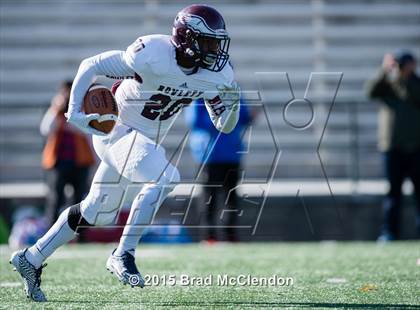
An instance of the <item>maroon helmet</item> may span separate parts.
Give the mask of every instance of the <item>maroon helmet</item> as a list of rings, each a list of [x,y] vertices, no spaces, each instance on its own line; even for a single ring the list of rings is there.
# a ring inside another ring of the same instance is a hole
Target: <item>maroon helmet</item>
[[[228,52],[230,43],[230,39],[226,30],[224,19],[218,11],[211,7],[206,5],[190,5],[179,12],[176,17],[174,23],[172,37],[172,42],[183,57],[195,66],[204,68],[208,70],[217,72],[221,71],[229,60],[229,56]]]

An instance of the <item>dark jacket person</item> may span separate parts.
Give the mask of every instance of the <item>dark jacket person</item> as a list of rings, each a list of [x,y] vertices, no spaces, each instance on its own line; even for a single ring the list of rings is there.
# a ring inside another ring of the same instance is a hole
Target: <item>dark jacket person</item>
[[[388,241],[398,239],[400,234],[400,218],[402,193],[401,189],[405,178],[409,177],[414,185],[417,202],[417,211],[416,222],[418,235],[420,236],[420,78],[415,74],[416,62],[414,56],[408,52],[401,52],[396,55],[385,54],[382,67],[376,77],[368,83],[368,93],[370,98],[379,100],[381,104],[379,112],[379,148],[384,153],[385,165],[385,173],[390,187],[383,205],[384,215],[383,227],[379,240]]]

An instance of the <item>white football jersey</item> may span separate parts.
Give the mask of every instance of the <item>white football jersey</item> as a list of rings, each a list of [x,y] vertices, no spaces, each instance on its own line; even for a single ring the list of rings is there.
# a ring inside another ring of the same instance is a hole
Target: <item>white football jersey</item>
[[[217,85],[231,85],[234,79],[232,67],[228,63],[219,73],[200,68],[196,73],[189,75],[185,74],[177,64],[174,44],[170,41],[171,37],[166,35],[149,35],[138,38],[124,53],[124,61],[136,74],[136,79],[127,79],[122,82],[115,94],[119,109],[119,117],[121,122],[140,131],[151,138],[162,137],[170,128],[183,106],[190,104],[195,99],[202,98],[207,100],[217,110],[221,102],[218,96]],[[223,105],[219,107],[224,110]]]

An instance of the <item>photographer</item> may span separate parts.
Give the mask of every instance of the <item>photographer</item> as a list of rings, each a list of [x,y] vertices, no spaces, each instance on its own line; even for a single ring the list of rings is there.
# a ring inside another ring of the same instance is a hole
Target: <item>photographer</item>
[[[377,76],[368,83],[368,93],[370,98],[379,100],[381,104],[379,114],[379,148],[384,154],[385,172],[389,185],[389,190],[383,206],[384,216],[383,228],[378,240],[387,241],[398,239],[400,234],[400,220],[402,193],[402,185],[406,177],[410,178],[414,186],[417,206],[416,221],[418,235],[420,236],[420,79],[415,73],[416,61],[413,55],[405,50],[393,55],[387,53],[384,57],[382,67]]]

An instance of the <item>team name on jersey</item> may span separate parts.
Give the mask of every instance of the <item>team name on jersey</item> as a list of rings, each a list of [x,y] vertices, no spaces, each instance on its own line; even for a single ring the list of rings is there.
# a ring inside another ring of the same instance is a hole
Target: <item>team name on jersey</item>
[[[179,89],[167,86],[161,85],[160,85],[157,90],[157,91],[162,92],[168,95],[173,96],[181,97],[186,98],[201,98],[204,93],[204,91],[193,90]]]

